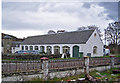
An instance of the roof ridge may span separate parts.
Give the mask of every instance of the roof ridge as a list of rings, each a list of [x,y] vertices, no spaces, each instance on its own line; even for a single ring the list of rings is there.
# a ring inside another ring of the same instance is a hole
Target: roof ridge
[[[44,35],[33,36],[26,38],[23,42],[23,44],[74,44],[72,43],[79,44],[83,44],[84,43],[85,44],[94,31],[95,30],[85,30],[83,31],[76,31],[61,33],[56,34]]]
[[[48,34],[41,35],[29,36],[27,38],[35,37],[44,36],[50,35],[63,34],[68,33],[81,32],[90,31],[94,31],[96,29],[91,29],[87,30],[84,30],[76,31],[64,32],[60,33]]]

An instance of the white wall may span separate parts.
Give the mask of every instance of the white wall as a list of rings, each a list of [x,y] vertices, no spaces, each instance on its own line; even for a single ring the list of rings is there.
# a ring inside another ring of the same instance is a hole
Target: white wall
[[[84,55],[87,55],[87,53],[91,53],[91,57],[103,56],[103,46],[104,46],[102,41],[99,36],[99,35],[96,30],[95,30],[89,39],[86,43],[87,44],[81,45],[82,49],[80,50],[84,52]],[[93,47],[96,46],[97,46],[97,54],[93,54]],[[94,36],[94,33],[96,33],[96,36]]]
[[[4,53],[4,47],[1,47],[1,53]]]
[[[20,45],[20,49],[21,51],[21,46],[24,46],[25,49],[25,46],[33,46],[33,50],[34,48],[34,46],[38,46],[39,51],[40,50],[40,46],[44,46],[45,50],[46,53],[47,51],[47,46],[51,46],[52,48],[52,54],[54,54],[54,46],[59,46],[60,48],[60,54],[64,53],[63,52],[63,51],[62,47],[65,46],[69,46],[70,48],[70,57],[74,56],[73,55],[73,46],[77,45],[78,47],[79,45],[79,52],[83,52],[84,57],[85,55],[86,57],[87,53],[91,53],[91,55],[92,57],[97,56],[103,56],[103,45],[102,41],[99,36],[99,35],[96,30],[95,30],[91,36],[86,43],[87,44],[46,44],[36,45],[38,44],[34,45]],[[93,47],[96,46],[97,46],[97,54],[93,55]],[[94,33],[96,33],[96,37],[94,37]],[[28,49],[29,51],[29,48]]]
[[[60,48],[60,54],[64,53],[63,52],[63,46],[69,46],[70,48],[70,57],[74,56],[72,55],[73,47],[74,46],[76,45],[79,46],[79,51],[81,47],[80,46],[82,45],[78,44],[43,44],[39,45],[35,44],[37,45],[20,45],[20,49],[21,51],[21,47],[24,46],[25,49],[25,46],[33,46],[34,49],[34,46],[38,46],[39,51],[40,50],[40,46],[44,46],[45,50],[46,53],[47,51],[47,46],[51,46],[52,48],[52,54],[54,54],[54,46],[59,46]],[[28,50],[29,50],[29,49],[28,48]]]
[[[12,53],[16,53],[14,52],[21,50],[20,47],[12,47]]]

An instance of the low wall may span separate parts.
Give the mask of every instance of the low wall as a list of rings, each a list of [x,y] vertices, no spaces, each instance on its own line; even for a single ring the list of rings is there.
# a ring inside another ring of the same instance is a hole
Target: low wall
[[[51,79],[55,77],[61,78],[62,77],[70,76],[83,73],[89,73],[89,71],[98,70],[98,71],[102,71],[112,68],[116,67],[120,67],[120,58],[118,57],[111,56],[110,58],[93,58],[85,57],[81,59],[72,59],[68,60],[70,59],[62,60],[48,60],[48,59],[40,61],[6,61],[8,62],[4,61],[2,63],[2,81],[18,81],[22,80],[20,81],[26,80],[24,81],[31,80],[34,78],[43,78],[45,80]]]
[[[58,71],[54,72],[49,72],[48,77],[50,79],[54,78],[55,77],[60,78],[64,77],[71,76],[84,73],[84,69],[74,69],[76,70],[72,70],[60,71],[56,72]],[[19,75],[15,76],[17,75],[13,76],[4,77],[3,76],[2,81],[26,81],[38,78],[43,78],[44,74],[43,76],[43,73],[37,73],[39,74],[27,75]],[[98,70],[99,71],[103,71],[107,70],[111,68],[111,66],[101,66],[97,67],[94,67],[90,68],[90,71]],[[115,68],[119,68],[120,67],[120,63],[119,65],[114,65]]]

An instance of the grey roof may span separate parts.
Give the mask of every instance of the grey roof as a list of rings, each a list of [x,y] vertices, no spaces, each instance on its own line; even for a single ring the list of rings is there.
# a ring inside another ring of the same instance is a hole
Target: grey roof
[[[19,45],[23,43],[24,42],[14,41],[12,43],[12,47],[16,47],[16,45]]]
[[[2,38],[4,39],[10,39],[13,38],[7,35]]]
[[[23,42],[23,44],[85,44],[93,32],[95,30],[86,30],[82,31],[78,31],[70,32],[60,33],[52,34],[42,35],[27,37]]]

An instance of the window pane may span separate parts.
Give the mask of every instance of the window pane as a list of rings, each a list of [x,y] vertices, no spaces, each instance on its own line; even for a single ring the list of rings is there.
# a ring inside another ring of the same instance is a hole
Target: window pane
[[[93,54],[97,54],[97,46],[94,46],[93,49]]]
[[[66,46],[64,46],[63,49],[63,53],[69,54],[70,50],[70,47]]]
[[[24,50],[24,46],[22,46],[22,50]]]
[[[35,50],[38,50],[38,46],[35,46]]]
[[[60,47],[58,46],[54,46],[54,54],[60,54]]]
[[[44,46],[40,46],[40,52],[44,52]]]
[[[28,50],[28,46],[25,46],[25,50]]]
[[[52,54],[52,47],[51,46],[47,46],[47,54]]]
[[[30,46],[30,50],[33,50],[33,46]]]

